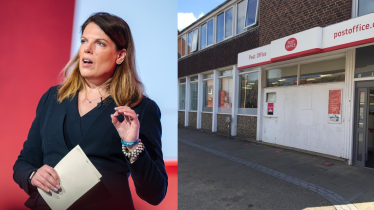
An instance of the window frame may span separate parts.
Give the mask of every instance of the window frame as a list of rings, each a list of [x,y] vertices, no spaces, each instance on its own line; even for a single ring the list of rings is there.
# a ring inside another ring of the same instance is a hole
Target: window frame
[[[198,93],[199,83],[198,85],[198,80],[196,81],[191,81],[190,79],[189,84],[189,89],[190,87],[189,95],[190,93],[189,97],[190,97],[189,103],[190,101],[189,108],[188,112],[197,112],[198,110],[198,94],[197,97],[197,109],[195,110],[191,110],[191,106],[192,108],[191,103],[192,103],[191,96],[192,98],[191,94],[192,96],[191,91],[191,84],[195,84],[196,82],[197,86],[197,91]],[[198,77],[198,75],[189,75],[191,76],[187,76],[191,79],[193,77]]]
[[[265,82],[267,79],[266,75],[268,70],[272,70],[277,68],[281,68],[295,66],[297,65],[297,84],[288,86],[289,87],[301,86],[300,85],[300,78],[301,74],[300,69],[300,65],[313,63],[323,61],[335,59],[343,57],[345,57],[347,63],[347,57],[345,52],[342,53],[341,53],[330,55],[319,55],[321,56],[315,58],[297,61],[294,62],[281,65],[273,65],[263,68],[263,71]],[[265,85],[264,89],[269,88],[281,88],[286,86],[275,86],[269,87],[266,81],[266,87]],[[325,84],[327,83],[318,83],[316,84],[302,84],[302,86],[313,85],[318,85]],[[335,82],[338,83],[344,82],[346,81],[341,81],[339,82]],[[345,69],[346,73],[347,69]]]
[[[236,14],[234,8],[234,5],[233,5],[228,8],[228,9],[224,10],[218,14],[216,15],[215,16],[217,20],[217,17],[223,13],[224,17],[223,15],[223,39],[221,41],[217,41],[217,36],[216,36],[214,41],[216,42],[214,43],[219,43],[226,40],[227,39],[231,38],[236,35],[234,35],[235,29],[235,20],[234,22],[235,14]],[[231,11],[233,11],[232,29],[232,35],[226,38],[225,39],[226,19],[226,11],[230,10],[229,9],[234,9]],[[216,21],[216,25],[215,29],[216,31],[218,27],[218,21]],[[217,31],[215,32],[217,35]]]
[[[186,90],[186,77],[181,77],[183,78],[178,78],[178,111],[184,111],[187,109],[183,108],[185,109],[180,109],[179,104],[180,100],[180,96],[179,92],[180,90],[180,86],[184,85]],[[182,84],[180,81],[181,79],[185,79],[185,80]],[[185,108],[186,106],[186,92],[185,94]]]
[[[256,73],[257,71],[258,75],[258,80],[259,82],[261,78],[260,77],[260,70],[258,68],[254,69],[248,68],[251,70],[239,72],[238,75],[239,80],[238,81],[238,86],[239,84],[240,76],[243,75],[252,73]],[[258,114],[254,115],[246,114],[241,114],[237,113],[237,115],[244,116],[258,116]],[[240,97],[240,93],[238,91],[237,104],[239,104]],[[257,89],[260,90],[260,88]],[[258,93],[257,93],[258,95],[260,94]],[[256,108],[259,109],[259,107]],[[239,106],[238,109],[240,108]]]
[[[180,37],[182,43],[183,38],[184,38],[185,42],[184,56],[182,53],[181,58],[187,56],[187,52],[188,40],[187,41],[188,34],[186,34],[188,33],[184,34],[181,36]],[[183,50],[183,46],[182,48],[183,45],[182,44],[181,42],[182,52]]]
[[[359,8],[360,0],[353,0],[352,7],[352,13],[356,13],[351,15],[354,16],[351,18],[361,17],[359,14]]]
[[[212,18],[210,19],[199,26],[200,28],[200,50],[207,48],[210,46],[215,44],[214,39],[214,18]],[[212,44],[209,45],[208,42],[208,23],[211,21],[213,21],[213,26],[212,37],[213,41]],[[206,38],[206,44],[204,48],[201,48],[201,42],[202,34],[201,36],[202,28],[205,24],[206,26],[206,35],[205,40]]]
[[[232,77],[232,85],[233,83],[232,90],[234,94],[235,85],[234,84],[234,72],[233,68],[228,68],[224,69],[218,70],[219,74],[222,74],[220,73],[228,70],[231,70],[232,71],[231,75],[226,75],[222,76],[218,75],[218,87],[216,88],[219,88],[220,84],[220,79],[228,77]],[[220,107],[219,106],[219,100],[216,106],[217,108],[217,114],[230,114],[225,112],[221,112],[220,113],[219,108],[222,108]],[[217,89],[217,94],[218,92],[217,99],[219,99],[219,93],[220,89]],[[232,111],[233,107],[222,107],[224,108],[231,108]],[[233,105],[233,101],[231,101],[232,106]],[[222,87],[222,84],[221,85]]]
[[[238,4],[243,1],[237,1],[233,3],[228,3],[226,7],[221,7],[226,9],[216,11],[205,21],[191,30],[184,32],[182,36],[177,37],[186,40],[185,53],[179,59],[192,54],[199,51],[231,38],[248,31],[248,28],[258,25],[258,20],[259,22],[258,16],[260,0],[257,0],[256,8],[255,21],[252,25],[244,26],[243,32],[237,33],[238,24],[238,20],[237,16],[238,12]],[[232,8],[232,25],[231,36],[225,38],[226,33],[225,28],[226,30],[226,12]],[[223,38],[221,41],[217,41],[217,28],[218,24],[217,17],[223,13]],[[206,24],[207,31],[205,39],[206,39],[206,46],[203,48],[201,48],[201,27]],[[208,23],[213,20],[213,29],[212,33],[213,37],[212,44],[208,44]],[[197,42],[196,51],[192,51],[193,45],[193,33],[196,29],[198,30],[197,37]],[[192,34],[191,51],[192,52],[188,53],[188,37],[191,32]],[[247,4],[245,6],[244,24],[246,24],[247,14],[248,5],[250,0],[247,0]],[[359,0],[352,0],[357,1]]]
[[[245,25],[244,29],[247,30],[247,28],[251,27],[257,24],[258,20],[258,16],[259,2],[261,0],[257,0],[256,11],[255,20],[253,24],[246,26],[246,22],[247,16],[248,5],[250,0],[247,0],[247,3],[245,17],[245,21],[244,25]]]
[[[202,83],[203,81],[202,85],[204,82],[205,81],[212,80],[213,82],[213,101],[214,99],[214,87],[215,89],[214,84],[214,72],[204,72],[206,73],[202,73]],[[203,111],[204,107],[204,101],[201,102],[203,102],[202,106],[202,110],[201,113],[213,113],[213,111],[209,112],[210,111]],[[208,78],[205,78],[204,80],[204,75],[208,75],[206,74],[213,74],[212,77]],[[214,102],[212,107],[213,108],[214,106]],[[204,92],[203,94],[203,99],[204,97]]]
[[[245,9],[244,20],[244,27],[242,32],[238,33],[238,17],[239,11],[238,13],[239,7],[239,3],[244,2],[242,1],[246,1],[247,0],[241,0],[237,3],[236,4],[236,14],[235,23],[236,21],[235,28],[235,35],[237,35],[245,32],[246,31],[245,22],[246,18],[246,14],[247,5],[244,7],[246,7]],[[248,5],[248,0],[247,1],[247,3]]]

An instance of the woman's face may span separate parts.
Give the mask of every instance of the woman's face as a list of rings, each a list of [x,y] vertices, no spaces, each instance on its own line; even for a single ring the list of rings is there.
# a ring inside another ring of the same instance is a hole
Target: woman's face
[[[79,67],[81,75],[87,80],[98,85],[108,80],[112,76],[116,66],[116,62],[120,62],[122,54],[121,51],[117,51],[115,43],[102,31],[100,27],[93,22],[90,22],[86,27],[83,32],[81,39],[81,45],[79,51]]]

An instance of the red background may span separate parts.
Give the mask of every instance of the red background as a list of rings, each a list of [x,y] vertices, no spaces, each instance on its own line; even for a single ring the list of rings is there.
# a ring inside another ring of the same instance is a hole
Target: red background
[[[1,163],[0,184],[0,209],[28,209],[23,205],[29,196],[13,181],[12,176],[13,172],[12,168],[21,150],[35,115],[37,105],[42,95],[52,86],[58,84],[58,75],[70,58],[70,52],[75,0],[69,0],[59,1],[36,0],[32,1],[0,1],[0,19],[1,23],[0,36],[1,45],[0,50],[0,124],[0,157]],[[159,206],[153,207],[137,197],[132,181],[130,184],[136,209],[177,209],[177,162],[168,162],[166,167],[169,178],[169,186],[166,198]]]

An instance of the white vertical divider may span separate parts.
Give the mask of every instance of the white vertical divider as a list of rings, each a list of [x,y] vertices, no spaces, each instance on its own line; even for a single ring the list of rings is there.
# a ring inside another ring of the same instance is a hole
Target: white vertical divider
[[[189,117],[190,101],[190,79],[187,75],[186,80],[186,98],[185,102],[186,100],[185,109],[185,126],[188,126],[189,124]]]
[[[354,110],[354,106],[355,100],[354,102],[355,92],[355,84],[353,80],[354,78],[355,63],[355,59],[356,49],[347,50],[346,57],[345,84],[343,91],[343,105],[344,109],[342,111],[342,122],[344,125],[344,137],[346,148],[346,154],[348,158],[348,164],[352,166],[353,160],[352,162],[353,156],[353,147],[354,149],[353,142]]]
[[[267,75],[263,72],[262,68],[259,68],[258,75],[258,98],[257,117],[257,125],[256,140],[260,141],[261,139],[262,141],[262,137],[263,131],[262,133],[263,127],[263,112],[264,106],[263,99],[261,98],[265,97],[264,94],[265,79],[264,76]]]
[[[201,129],[201,117],[202,113],[203,99],[203,76],[200,72],[200,74],[198,74],[198,89],[197,112],[197,129]]]
[[[236,136],[237,134],[237,120],[238,106],[239,88],[239,79],[238,70],[236,65],[234,65],[233,68],[233,89],[232,108],[232,121],[231,134],[232,136]]]
[[[217,122],[218,104],[218,93],[219,83],[218,76],[219,72],[218,70],[214,70],[213,75],[213,103],[212,120],[212,132],[217,132]]]

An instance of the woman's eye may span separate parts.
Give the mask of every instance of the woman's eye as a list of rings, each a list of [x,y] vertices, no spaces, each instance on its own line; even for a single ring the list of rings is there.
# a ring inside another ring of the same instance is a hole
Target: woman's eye
[[[84,43],[85,41],[86,40],[81,40],[81,43]]]
[[[98,42],[99,45],[101,46],[105,46],[102,42]]]

